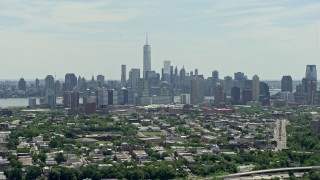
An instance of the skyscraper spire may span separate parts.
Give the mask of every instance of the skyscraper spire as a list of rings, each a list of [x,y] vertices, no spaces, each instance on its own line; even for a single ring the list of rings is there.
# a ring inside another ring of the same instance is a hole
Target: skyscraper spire
[[[146,71],[151,71],[151,47],[148,43],[148,33],[146,33],[146,45],[144,45],[143,50],[143,77],[145,78]]]
[[[146,32],[146,45],[148,45],[148,32]]]

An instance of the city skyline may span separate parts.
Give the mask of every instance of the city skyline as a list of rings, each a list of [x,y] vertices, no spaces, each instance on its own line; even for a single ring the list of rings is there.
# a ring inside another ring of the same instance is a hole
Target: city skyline
[[[159,2],[141,1],[130,2],[104,1],[80,1],[74,2],[32,1],[24,2],[19,0],[13,1],[4,0],[0,2],[0,58],[2,62],[3,69],[0,73],[0,79],[18,79],[22,77],[29,79],[44,77],[49,73],[61,79],[66,73],[70,72],[87,77],[94,75],[103,74],[108,79],[120,79],[120,64],[126,64],[128,71],[133,68],[138,68],[143,72],[143,57],[142,48],[145,42],[145,33],[149,32],[149,43],[152,47],[152,64],[151,69],[160,73],[164,60],[170,60],[172,65],[181,69],[183,65],[188,71],[192,71],[196,68],[207,77],[211,75],[211,71],[218,70],[221,78],[240,71],[251,77],[255,74],[259,75],[261,80],[280,80],[283,75],[291,75],[294,80],[300,80],[305,74],[303,67],[307,64],[320,65],[318,62],[320,58],[319,35],[319,2],[311,0],[305,1],[273,1],[263,2],[255,0],[241,0],[230,3],[224,3],[220,0],[199,2],[193,1],[163,1]],[[156,10],[167,10],[165,15]]]

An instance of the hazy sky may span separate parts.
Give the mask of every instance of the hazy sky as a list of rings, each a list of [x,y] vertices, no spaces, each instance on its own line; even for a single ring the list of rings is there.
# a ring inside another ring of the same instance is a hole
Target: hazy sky
[[[305,65],[310,64],[316,64],[320,70],[320,0],[0,0],[0,79],[17,79],[22,76],[28,79],[43,78],[48,74],[55,74],[59,77],[64,77],[64,73],[71,72],[89,78],[93,75],[102,74],[108,79],[120,79],[120,64],[127,64],[127,72],[132,68],[142,68],[142,48],[145,43],[145,33],[149,32],[149,42],[151,46],[152,68],[159,73],[163,65],[163,60],[171,60],[172,64],[180,69],[184,65],[187,71],[199,68],[199,73],[209,76],[213,70],[218,70],[221,77],[240,71],[251,77],[255,74],[259,75],[260,79],[281,79],[282,75],[292,75],[294,79],[300,79],[305,73]]]

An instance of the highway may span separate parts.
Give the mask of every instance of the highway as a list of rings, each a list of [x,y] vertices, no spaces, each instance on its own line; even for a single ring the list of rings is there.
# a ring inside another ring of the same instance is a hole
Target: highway
[[[233,179],[239,177],[249,176],[259,174],[264,174],[277,173],[281,172],[296,171],[309,171],[313,169],[318,170],[320,170],[320,166],[310,166],[306,167],[296,167],[282,168],[272,169],[262,170],[246,172],[233,174],[222,176],[218,177],[220,178],[227,179]]]

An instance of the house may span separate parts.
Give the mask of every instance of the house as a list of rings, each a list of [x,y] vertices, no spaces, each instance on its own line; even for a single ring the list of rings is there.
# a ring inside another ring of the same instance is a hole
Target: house
[[[150,162],[150,160],[148,154],[143,150],[134,150],[133,149],[132,154],[136,156],[136,160],[140,163],[143,163]]]
[[[45,162],[47,166],[56,166],[58,164],[57,161],[53,160],[55,159],[51,157],[48,157]]]
[[[116,152],[115,157],[118,163],[127,161],[130,162],[131,160],[131,159],[128,154],[124,153],[117,153]]]
[[[5,174],[3,173],[5,172],[0,172],[0,180],[6,180],[7,178]]]
[[[39,135],[40,136],[34,137],[32,138],[32,142],[44,141],[43,140],[43,136]]]
[[[32,160],[32,158],[28,156],[23,156],[25,157],[19,157],[19,161],[21,162],[23,167],[32,166],[33,165]]]

